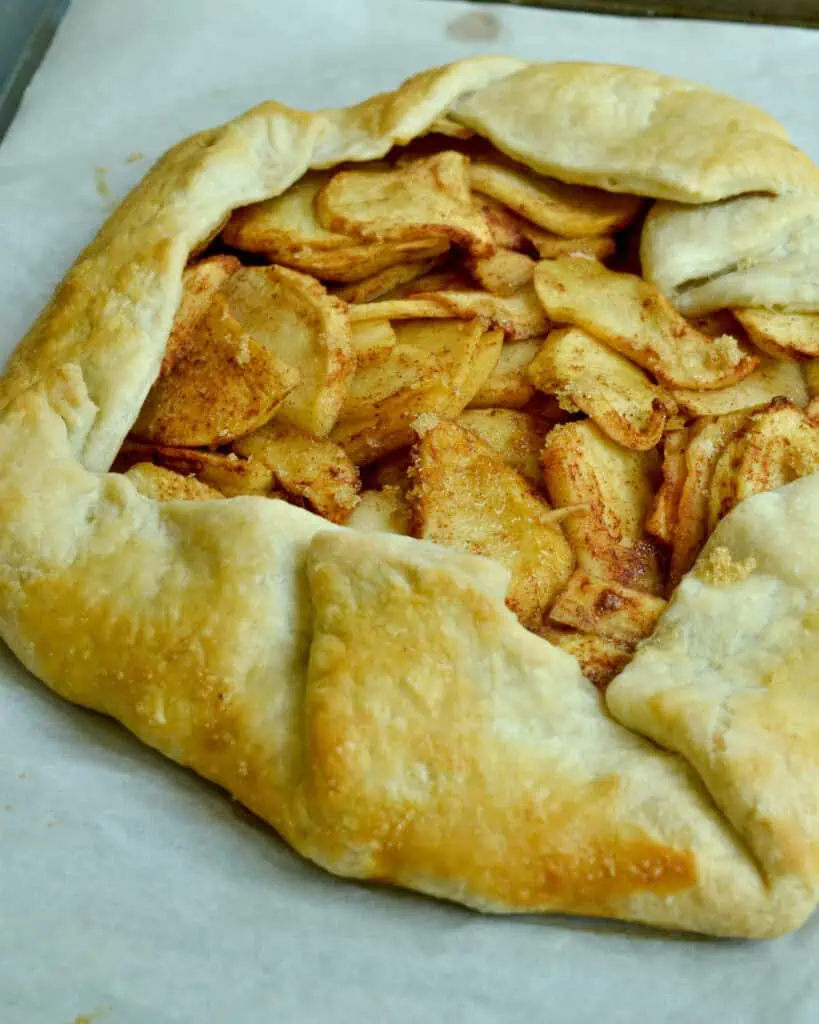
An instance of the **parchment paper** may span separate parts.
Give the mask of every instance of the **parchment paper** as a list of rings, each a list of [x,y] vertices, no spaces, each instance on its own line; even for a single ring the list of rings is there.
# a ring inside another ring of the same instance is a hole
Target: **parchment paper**
[[[56,700],[3,650],[0,654],[0,1024],[162,1024],[358,1022],[607,1022],[815,1022],[819,1017],[819,918],[791,938],[765,944],[714,942],[558,918],[491,919],[415,896],[339,881],[304,863],[223,794],[146,749],[116,725]],[[819,32],[731,25],[619,19],[428,0],[128,0],[75,0],[0,152],[0,344],[4,358],[107,212],[165,148],[184,135],[228,118],[267,97],[306,107],[355,102],[421,68],[477,52],[497,51],[537,59],[591,59],[640,64],[707,82],[766,107],[788,125],[796,141],[819,159]]]

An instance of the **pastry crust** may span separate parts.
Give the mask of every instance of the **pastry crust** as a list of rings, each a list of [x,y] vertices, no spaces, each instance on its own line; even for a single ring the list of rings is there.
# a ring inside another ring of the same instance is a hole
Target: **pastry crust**
[[[755,203],[790,213],[819,203],[819,172],[768,115],[709,90],[634,69],[582,64],[531,65],[509,58],[486,56],[425,72],[397,89],[349,109],[303,113],[267,102],[229,124],[183,141],[158,162],[73,266],[0,379],[0,633],[25,665],[64,698],[115,717],[149,745],[219,784],[277,829],[297,850],[335,873],[392,882],[489,911],[593,914],[718,935],[768,937],[799,927],[815,907],[819,882],[819,762],[812,653],[819,624],[819,479],[812,477],[744,502],[724,520],[654,632],[607,693],[608,710],[571,656],[522,628],[503,605],[508,577],[496,564],[403,537],[355,534],[281,501],[252,497],[186,503],[150,501],[128,477],[107,472],[160,370],[187,260],[238,206],[277,196],[309,170],[376,158],[426,132],[441,118],[470,128],[530,167],[578,183],[688,204],[727,201],[715,207],[656,205],[642,251],[651,278],[681,300],[700,265],[662,241],[714,224],[714,273],[725,268],[723,215],[743,221],[742,237],[766,255],[766,271],[743,278],[741,304],[819,310],[819,298],[793,268],[777,214],[758,222]],[[691,303],[702,310],[736,292],[718,290]]]
[[[641,239],[641,257],[644,272],[685,315],[695,316],[719,309],[754,305],[784,307],[794,311],[813,311],[819,309],[819,188],[772,195],[739,196],[714,205],[692,206],[659,202],[650,210]]]

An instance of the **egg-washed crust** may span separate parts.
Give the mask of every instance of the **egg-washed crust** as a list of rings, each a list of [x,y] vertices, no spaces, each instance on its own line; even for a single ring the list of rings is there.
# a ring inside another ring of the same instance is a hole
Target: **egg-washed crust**
[[[428,71],[354,108],[305,113],[267,102],[226,125],[183,141],[160,159],[74,264],[0,380],[0,634],[30,670],[64,698],[115,717],[149,745],[222,786],[281,833],[299,851],[337,874],[395,883],[488,911],[592,914],[717,935],[772,937],[799,926],[815,907],[819,882],[819,726],[814,652],[819,630],[819,479],[813,477],[746,501],[724,520],[653,634],[606,693],[610,715],[573,657],[522,628],[502,603],[508,579],[497,564],[406,538],[355,534],[283,502],[251,497],[209,502],[155,502],[109,468],[160,369],[188,255],[216,232],[232,209],[280,194],[307,171],[376,158],[424,133],[439,119],[467,127],[532,168],[564,180],[671,201],[656,215],[658,230],[692,215],[693,204],[722,199],[742,212],[745,193],[768,193],[767,205],[813,204],[819,192],[819,172],[768,115],[709,90],[636,69],[584,64],[531,65],[506,57],[483,57]],[[743,305],[762,305],[774,291],[779,304],[819,310],[799,272],[793,297],[782,280],[753,294],[754,275],[742,279]],[[656,243],[652,235],[650,276],[677,289],[691,275]],[[772,255],[784,235],[767,207],[771,246],[748,228],[748,245]],[[745,265],[718,234],[716,276]],[[707,249],[711,213],[706,209],[696,252]],[[721,300],[711,280],[696,308]],[[677,233],[684,242],[695,228],[686,218]]]

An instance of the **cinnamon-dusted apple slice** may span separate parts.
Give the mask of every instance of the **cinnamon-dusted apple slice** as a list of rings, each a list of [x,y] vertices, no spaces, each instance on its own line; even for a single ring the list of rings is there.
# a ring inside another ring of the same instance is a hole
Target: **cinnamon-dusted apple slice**
[[[745,444],[742,463],[737,481],[737,497],[740,502],[756,494],[775,489],[819,471],[819,427],[802,410],[779,398],[765,409],[756,411],[743,431]]]
[[[706,392],[694,390],[677,389],[673,392],[681,412],[688,416],[719,416],[752,409],[766,404],[777,396],[787,397],[798,405],[806,404],[808,393],[799,367],[783,358],[762,354],[756,369],[743,380],[716,391]],[[689,322],[697,330],[711,338],[717,338],[725,335],[734,337],[745,346],[751,345],[749,333],[732,310],[718,309],[697,317],[689,318]]]
[[[646,532],[667,544],[672,543],[677,520],[680,497],[685,480],[686,468],[685,454],[689,436],[688,428],[669,430],[665,435],[663,445],[662,483],[654,498],[652,509],[646,523]]]
[[[356,242],[347,235],[326,230],[319,221],[314,203],[319,192],[333,175],[327,171],[315,171],[307,173],[281,195],[234,211],[229,222],[222,232],[223,239],[231,246],[253,252],[261,252],[284,258],[303,250],[317,250],[326,251],[343,248]]]
[[[624,227],[636,217],[642,205],[642,200],[635,196],[608,192],[598,189],[568,184],[539,175],[524,166],[499,158],[495,160],[483,159],[473,160],[470,169],[471,188],[490,196],[540,227],[564,237],[609,234]]]
[[[395,265],[440,254],[448,248],[448,241],[440,239],[421,239],[402,243],[364,242],[352,236],[325,230],[318,219],[315,207],[316,196],[333,175],[329,172],[310,172],[280,196],[235,211],[223,232],[223,238],[228,244],[247,251],[263,253],[271,260],[331,281],[353,282],[360,281]]]
[[[784,399],[776,399],[766,407],[753,412],[724,448],[715,466],[709,494],[709,531],[714,529],[719,521],[738,504],[753,495],[772,490],[819,470],[819,427],[813,424],[803,411]]]
[[[218,491],[222,496],[255,495],[271,496],[276,484],[270,469],[258,462],[240,457],[234,451],[229,453],[188,448],[180,448],[151,445],[127,440],[123,445],[115,463],[114,469],[123,469],[137,462],[151,462],[186,477],[194,476],[203,483]]]
[[[300,250],[288,260],[277,258],[276,254],[266,254],[272,263],[281,263],[326,281],[342,283],[354,283],[371,279],[375,275],[399,265],[404,266],[408,261],[433,260],[445,254],[448,248],[446,241],[433,240],[429,241],[421,240],[405,243],[363,243],[325,252]]]
[[[378,410],[382,402],[389,402],[406,390],[414,391],[417,386],[425,388],[434,378],[445,379],[443,369],[437,359],[428,352],[423,352],[412,346],[396,344],[385,361],[359,368],[348,388],[338,426]]]
[[[182,276],[182,296],[176,312],[166,348],[161,373],[166,374],[170,372],[177,361],[183,358],[194,339],[196,331],[208,310],[215,295],[230,275],[240,268],[241,264],[237,258],[227,255],[217,255],[199,261],[186,267]]]
[[[520,216],[503,204],[477,191],[473,193],[473,201],[485,216],[494,240],[498,247],[524,253],[537,252],[541,258],[555,258],[562,255],[581,253],[603,260],[613,255],[617,245],[611,235],[564,237],[547,230]]]
[[[500,202],[478,192],[473,192],[472,202],[485,218],[494,242],[498,247],[520,252],[526,251],[530,246],[529,229],[540,230]]]
[[[357,367],[382,361],[387,358],[397,342],[395,332],[389,320],[381,319],[356,322],[351,323],[351,346],[356,359]]]
[[[526,405],[535,395],[536,390],[525,371],[539,351],[543,343],[544,338],[534,338],[516,342],[510,342],[504,345],[493,373],[489,376],[470,403],[470,408],[496,408],[519,409]]]
[[[511,295],[503,296],[473,288],[454,290],[414,291],[409,295],[349,306],[349,317],[352,324],[369,320],[444,319],[449,318],[466,319],[481,318],[487,326],[498,327],[510,340],[522,340],[541,335],[549,328],[548,319],[531,285]]]
[[[715,463],[708,492],[706,534],[709,535],[713,532],[720,520],[738,504],[736,477],[740,469],[744,446],[744,426],[729,438]]]
[[[426,299],[447,310],[451,316],[466,317],[480,316],[489,324],[503,330],[509,340],[524,340],[545,334],[549,327],[549,321],[532,285],[528,285],[519,291],[507,296],[495,295],[488,292],[476,290],[446,290],[414,293],[415,299]]]
[[[559,624],[628,644],[635,644],[652,632],[666,605],[665,600],[642,590],[633,589],[613,581],[599,579],[578,568],[573,574],[566,587],[558,596],[550,612],[550,618]]]
[[[189,341],[182,356],[175,360],[171,370],[158,378],[148,395],[132,430],[134,438],[167,446],[209,446],[222,445],[255,429],[269,420],[300,382],[302,373],[294,366],[283,360],[273,349],[244,328],[230,312],[227,297],[220,291],[212,298],[208,310],[196,329],[196,338]]]
[[[543,638],[576,658],[585,677],[599,689],[604,691],[606,687],[625,667],[632,658],[635,646],[601,636],[568,628],[548,624],[538,632]]]
[[[788,313],[757,307],[747,307],[733,310],[735,316],[746,330],[752,342],[758,347],[776,359],[798,359],[819,357],[819,313]]]
[[[469,358],[453,377],[453,399],[449,406],[449,416],[456,416],[464,411],[491,376],[497,366],[504,347],[504,333],[499,329],[483,330]]]
[[[233,444],[236,453],[270,470],[275,480],[285,493],[304,500],[320,515],[334,522],[343,522],[357,505],[360,482],[357,469],[341,447],[328,439],[313,437],[285,423],[276,422],[267,425]]]
[[[550,239],[564,240],[514,212],[503,204],[477,191],[473,191],[473,203],[485,217],[494,241],[499,248],[530,255],[538,251],[541,244],[548,245]],[[594,237],[588,240],[594,242]]]
[[[503,346],[503,334],[499,331],[486,331],[483,322],[477,319],[467,321],[451,320],[413,320],[394,324],[398,344],[415,348],[434,355],[446,377],[450,398],[441,414],[455,416],[462,412],[495,368]]]
[[[616,241],[611,235],[592,236],[575,238],[568,238],[538,229],[537,233],[530,233],[530,239],[535,248],[542,259],[553,259],[563,256],[581,255],[591,257],[601,261],[610,258],[616,252]]]
[[[263,343],[290,367],[297,368],[302,378],[277,411],[279,419],[318,437],[326,436],[337,419],[349,382],[356,368],[346,307],[341,301],[329,295],[321,284],[307,275],[282,267],[248,267],[234,273],[222,288],[231,312],[254,339]]]
[[[742,380],[716,391],[706,391],[683,389],[673,389],[672,395],[682,413],[693,416],[724,415],[765,405],[777,397],[785,397],[797,405],[804,406],[809,398],[801,370],[798,364],[781,359],[761,356],[757,368]]]
[[[537,487],[543,488],[543,476],[540,457],[546,435],[552,424],[540,417],[516,410],[500,408],[468,409],[457,419],[459,425],[475,433],[510,465]]]
[[[364,532],[383,532],[408,535],[410,531],[411,517],[411,510],[407,500],[405,490],[397,486],[389,485],[379,490],[367,490],[361,494],[359,502],[345,523],[348,527]]]
[[[338,287],[334,292],[337,297],[353,304],[368,303],[382,298],[397,288],[410,283],[430,273],[438,261],[434,259],[428,259],[408,262],[389,267],[359,281]]]
[[[465,552],[484,555],[504,564],[512,574],[506,601],[525,626],[538,627],[557,593],[565,586],[574,565],[571,550],[553,510],[522,476],[473,433],[454,423],[441,423],[424,433],[416,447],[411,475],[413,483],[409,496],[413,511],[414,536]]]
[[[396,288],[384,298],[388,299],[411,298],[417,295],[431,292],[454,291],[476,291],[476,284],[461,265],[435,271],[424,275]]]
[[[124,473],[142,495],[157,501],[195,500],[194,501],[221,499],[223,494],[192,476],[185,476],[149,462],[136,463]]]
[[[612,271],[595,260],[582,257],[561,257],[539,262],[535,271],[535,289],[549,316],[554,320],[579,326],[650,372],[668,387],[708,390],[725,387],[749,375],[758,363],[757,358],[744,352],[732,336],[713,339],[697,331],[677,313],[657,288],[636,276]]]
[[[423,414],[444,415],[451,401],[447,375],[436,356],[415,347],[397,344],[385,361],[360,368],[350,384],[339,420],[329,437],[342,446],[356,465],[366,465],[409,445],[415,440],[414,421]]]
[[[615,443],[589,419],[555,426],[546,437],[542,459],[547,492],[554,506],[573,510],[563,523],[577,559],[578,566],[592,575],[656,594],[662,593],[662,581],[655,549],[645,536],[644,531],[653,496],[653,479],[658,469],[656,453],[628,450]]]
[[[499,248],[491,256],[468,259],[467,264],[471,273],[482,287],[491,293],[502,296],[509,296],[519,292],[533,281],[535,261],[525,254],[504,248]]]
[[[653,448],[660,440],[668,414],[674,410],[674,403],[668,393],[653,383],[639,367],[580,328],[563,328],[550,333],[538,354],[525,370],[529,380],[542,392],[556,395],[562,406],[570,412],[584,411],[614,440],[626,447],[641,451]]]
[[[685,452],[685,465],[671,533],[672,546],[668,585],[670,593],[676,587],[684,574],[690,570],[708,535],[708,504],[714,468],[726,445],[747,420],[748,412],[738,412],[729,415],[702,418],[690,427]]]
[[[476,255],[488,255],[494,250],[494,243],[485,220],[471,202],[468,158],[459,152],[448,150],[431,156],[410,160],[400,166],[358,168],[334,173],[316,196],[315,208],[321,224],[330,231],[349,234],[366,241],[403,243],[420,240],[444,240],[460,245]]]
[[[348,312],[350,324],[358,324],[373,321],[393,321],[413,319],[455,319],[458,315],[443,304],[436,301],[434,296],[418,297],[410,296],[398,298],[390,298],[350,306]],[[472,318],[477,314],[466,312],[462,315],[465,320]]]

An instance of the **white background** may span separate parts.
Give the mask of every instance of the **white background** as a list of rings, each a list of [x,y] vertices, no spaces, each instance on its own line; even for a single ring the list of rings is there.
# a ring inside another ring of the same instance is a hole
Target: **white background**
[[[310,1024],[314,1022],[596,1022],[815,1022],[819,1017],[819,919],[788,939],[765,944],[715,942],[563,919],[490,919],[414,896],[335,880],[302,861],[221,793],[142,747],[115,724],[57,701],[0,649],[0,1024],[70,1024],[82,1014],[99,1024]],[[819,159],[819,32],[716,24],[618,19],[427,0],[75,0],[0,152],[0,357],[10,351],[82,245],[89,240],[109,210],[163,149],[183,135],[229,118],[267,97],[306,107],[346,104],[393,85],[418,69],[478,52],[504,52],[532,59],[588,59],[638,64],[703,81],[765,107],[788,125],[796,141]],[[447,27],[468,12],[492,13],[500,29],[495,41],[459,42]]]

